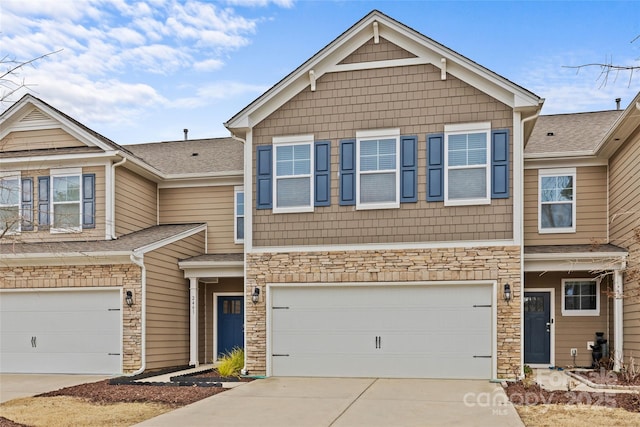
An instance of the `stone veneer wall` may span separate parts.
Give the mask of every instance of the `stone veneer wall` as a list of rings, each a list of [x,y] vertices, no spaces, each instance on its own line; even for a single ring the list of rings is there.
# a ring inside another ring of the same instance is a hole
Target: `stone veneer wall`
[[[141,271],[139,267],[131,264],[123,265],[97,265],[75,266],[31,266],[4,268],[0,268],[0,289],[40,289],[98,287],[121,287],[134,293],[135,304],[129,308],[123,299],[121,308],[123,315],[123,372],[132,372],[138,369],[141,363],[141,303]]]
[[[494,280],[498,281],[497,336],[497,378],[513,379],[521,374],[521,293],[520,246],[505,247],[451,248],[429,249],[272,253],[246,253],[245,299],[250,302],[254,286],[260,286],[263,295],[268,284],[285,283],[397,282]],[[262,296],[260,303],[247,305],[246,323],[247,335],[245,346],[247,357],[247,370],[252,374],[266,374],[266,302]],[[510,283],[512,292],[512,301],[507,304],[501,296],[504,283]]]

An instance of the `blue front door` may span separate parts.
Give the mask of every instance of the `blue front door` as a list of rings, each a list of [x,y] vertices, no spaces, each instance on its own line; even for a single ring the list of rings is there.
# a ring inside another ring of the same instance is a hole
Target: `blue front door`
[[[550,305],[550,292],[525,292],[524,305],[524,360],[525,364],[550,364],[550,341],[551,335],[550,330],[551,326]]]
[[[243,331],[244,313],[243,296],[218,296],[217,317],[217,349],[218,357],[229,352],[235,347],[244,348]]]

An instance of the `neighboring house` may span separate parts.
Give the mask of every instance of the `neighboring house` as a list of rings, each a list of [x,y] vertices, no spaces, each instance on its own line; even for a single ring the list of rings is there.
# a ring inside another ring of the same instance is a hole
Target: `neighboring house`
[[[28,94],[0,116],[0,225],[3,235],[0,241],[0,372],[126,373],[212,361],[218,353],[242,345],[242,291],[243,287],[242,144],[230,138],[169,142],[122,147],[89,129],[39,99]]]

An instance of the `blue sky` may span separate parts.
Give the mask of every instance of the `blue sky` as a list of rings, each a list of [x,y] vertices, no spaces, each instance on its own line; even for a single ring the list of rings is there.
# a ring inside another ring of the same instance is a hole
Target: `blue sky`
[[[630,74],[611,75],[604,85],[598,67],[577,70],[563,67],[598,62],[640,66],[640,25],[640,1],[619,2],[429,1],[230,0],[226,1],[164,0],[131,1],[121,0],[1,0],[0,5],[0,55],[24,61],[54,50],[63,50],[23,70],[17,78],[24,79],[30,92],[119,144],[183,139],[182,128],[190,128],[189,138],[229,136],[221,124],[375,8],[546,99],[543,114],[615,109],[615,98],[620,97],[625,108],[640,88],[640,70],[630,79]]]

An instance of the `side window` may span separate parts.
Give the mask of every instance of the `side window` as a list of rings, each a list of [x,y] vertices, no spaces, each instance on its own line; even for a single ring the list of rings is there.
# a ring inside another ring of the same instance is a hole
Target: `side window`
[[[274,165],[273,208],[273,213],[300,212],[312,212],[314,207],[314,194],[312,174],[312,165],[314,165],[313,151],[313,135],[302,135],[291,137],[274,137],[273,142],[274,153],[273,158]]]
[[[562,279],[562,316],[599,316],[600,312],[600,290],[599,282],[594,279]]]
[[[243,187],[235,187],[234,196],[235,202],[234,215],[235,219],[234,230],[234,239],[235,243],[244,243],[244,192]]]
[[[82,205],[81,201],[82,191],[82,181],[81,170],[69,169],[64,170],[51,170],[51,211],[52,215],[51,228],[51,233],[61,233],[80,232],[82,229]]]
[[[0,235],[9,234],[15,234],[21,232],[21,217],[20,213],[21,195],[21,182],[20,175],[5,175],[0,177]]]
[[[575,168],[568,168],[564,169],[539,170],[539,233],[572,233],[576,231],[576,203],[575,192],[576,172]]]
[[[356,191],[356,209],[364,209],[398,208],[400,203],[400,175],[399,171],[400,161],[400,133],[399,129],[385,129],[387,130],[361,131],[356,132],[356,168],[357,172]]]
[[[445,125],[445,168],[444,181],[445,205],[463,205],[490,204],[490,164],[489,160],[491,123],[486,123],[480,123],[449,125]]]

